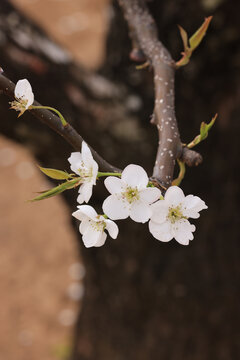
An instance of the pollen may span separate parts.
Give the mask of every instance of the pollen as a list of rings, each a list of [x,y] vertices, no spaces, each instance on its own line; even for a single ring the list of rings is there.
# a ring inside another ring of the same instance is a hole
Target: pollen
[[[22,99],[18,99],[20,100],[17,100],[10,102],[11,107],[10,108],[20,112],[20,115],[19,116],[23,114],[27,108],[27,100]]]
[[[88,169],[83,166],[83,167],[78,169],[78,170],[80,177],[86,180],[91,181],[92,177],[93,177],[93,173],[92,168]]]
[[[182,211],[181,205],[176,206],[178,207],[170,207],[169,210],[167,217],[172,224],[173,224],[177,221],[183,218],[187,218],[183,216]]]
[[[98,231],[103,232],[106,226],[106,223],[104,221],[100,221],[96,222],[91,220],[89,222],[92,228],[96,231]]]
[[[127,187],[126,191],[123,194],[124,198],[126,198],[126,199],[130,204],[137,200],[141,199],[140,198],[138,189],[136,187],[132,188],[134,187]]]

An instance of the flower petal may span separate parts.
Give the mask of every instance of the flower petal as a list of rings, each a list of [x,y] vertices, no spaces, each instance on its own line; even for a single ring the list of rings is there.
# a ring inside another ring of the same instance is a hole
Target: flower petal
[[[161,224],[157,224],[151,220],[149,222],[149,230],[152,235],[158,240],[163,241],[161,242],[166,242],[170,241],[173,237],[171,231],[171,223],[167,221]]]
[[[123,200],[120,196],[115,195],[111,195],[105,199],[102,207],[104,212],[110,219],[114,220],[127,218],[129,215],[129,203]]]
[[[119,231],[118,227],[116,223],[110,220],[106,219],[105,221],[106,225],[106,229],[111,237],[114,239],[116,239],[118,235]]]
[[[68,160],[71,166],[70,167],[72,171],[79,175],[79,173],[78,169],[82,167],[83,163],[82,156],[80,152],[74,152],[70,154],[72,155],[68,158]]]
[[[34,96],[33,94],[31,85],[27,79],[23,79],[18,81],[15,87],[14,93],[16,98],[20,100],[23,99],[23,100],[27,100],[27,104],[26,108],[28,108],[32,104],[34,100]]]
[[[151,220],[157,223],[162,223],[166,221],[169,210],[169,206],[167,204],[165,200],[160,200],[150,206],[153,212],[153,215],[151,216]]]
[[[192,232],[194,232],[196,228],[195,227],[194,225],[190,224],[188,220],[184,219],[180,219],[178,222],[177,220],[175,224],[172,224],[172,231],[173,235],[177,242],[178,242],[183,245],[187,245],[189,244],[189,240],[193,240],[193,236]]]
[[[169,205],[173,206],[177,205],[182,202],[184,201],[185,197],[183,191],[177,186],[170,186],[166,192],[164,199]]]
[[[86,247],[88,248],[96,245],[101,239],[103,232],[95,229],[95,228],[90,225],[87,230],[83,235],[82,238],[83,241],[85,246]]]
[[[96,221],[96,218],[98,214],[97,213],[93,207],[89,205],[82,205],[78,206],[78,211],[80,211],[81,212],[83,216],[83,221],[86,217],[94,221]],[[79,220],[81,220],[80,218]]]
[[[72,213],[72,216],[81,221],[85,220],[86,219],[86,215],[81,212],[83,211],[79,210],[76,210],[76,211]]]
[[[150,204],[160,199],[161,193],[161,192],[158,188],[154,187],[149,187],[145,189],[141,191],[140,192],[140,199],[145,202],[149,204]]]
[[[134,201],[136,202],[132,203],[130,210],[130,215],[131,219],[137,222],[143,223],[147,222],[150,218],[152,214],[152,211],[149,205],[139,200],[140,201]]]
[[[85,202],[84,197],[85,196],[81,193],[80,193],[77,198],[77,202],[80,204],[81,204]]]
[[[80,233],[83,234],[87,231],[89,226],[90,226],[89,221],[90,221],[89,218],[90,217],[88,217],[83,214],[81,215],[86,217],[82,220],[84,221],[81,221],[79,228]]]
[[[200,216],[199,211],[203,210],[208,208],[204,201],[199,198],[198,196],[197,196],[190,195],[186,196],[183,202],[183,215],[187,217],[196,218],[197,218]]]
[[[110,176],[106,178],[104,182],[105,186],[110,193],[110,194],[114,194],[122,192],[124,187],[123,184],[122,180],[114,176]]]
[[[33,104],[34,100],[34,96],[33,92],[28,92],[30,93],[26,94],[27,101],[26,108],[27,109]]]
[[[87,144],[83,140],[82,145],[81,152],[83,161],[85,165],[86,166],[90,168],[91,167],[93,162],[95,162],[93,158],[92,154]]]
[[[107,238],[107,234],[104,232],[103,232],[101,237],[98,241],[94,246],[97,247],[99,247],[105,244],[106,238]]]
[[[84,202],[88,203],[92,195],[92,188],[93,186],[91,182],[87,182],[80,185],[79,191],[79,195],[77,199],[78,203],[82,203]]]
[[[148,181],[148,176],[144,169],[140,166],[138,165],[130,164],[123,170],[121,178],[128,186],[132,187],[136,187],[139,189],[143,189],[147,186],[149,179]]]
[[[98,174],[98,170],[99,168],[97,162],[94,160],[93,159],[92,166],[92,182],[95,186],[96,184],[96,179]]]

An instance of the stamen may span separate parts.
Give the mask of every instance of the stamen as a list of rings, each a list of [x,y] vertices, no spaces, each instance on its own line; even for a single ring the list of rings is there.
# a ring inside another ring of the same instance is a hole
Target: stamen
[[[183,218],[186,219],[188,218],[184,216],[183,216],[181,204],[176,207],[170,207],[169,210],[167,217],[172,224],[173,224],[177,221]]]
[[[133,188],[131,187],[127,187],[126,191],[122,193],[124,198],[126,198],[126,199],[130,204],[137,200],[139,200],[140,196],[139,197],[139,192],[137,188],[138,187]]]

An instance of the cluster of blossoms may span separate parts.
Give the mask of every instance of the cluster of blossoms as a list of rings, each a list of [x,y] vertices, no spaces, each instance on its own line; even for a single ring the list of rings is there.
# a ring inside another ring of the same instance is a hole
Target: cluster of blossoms
[[[130,164],[123,170],[121,174],[112,173],[110,177],[108,173],[102,173],[98,172],[98,165],[94,159],[90,150],[86,143],[83,141],[81,152],[73,152],[69,158],[70,167],[73,172],[79,176],[79,194],[77,201],[79,204],[88,203],[92,195],[93,188],[99,176],[108,176],[104,182],[106,187],[110,194],[104,201],[102,206],[104,214],[97,214],[93,207],[86,205],[79,205],[77,210],[72,215],[80,221],[79,229],[86,247],[97,247],[101,246],[105,243],[107,236],[105,229],[114,240],[117,237],[119,230],[117,225],[113,220],[125,219],[129,217],[136,222],[143,223],[149,222],[149,231],[155,238],[163,242],[167,242],[174,238],[182,245],[188,245],[189,241],[193,239],[193,233],[196,227],[187,220],[190,218],[199,218],[199,211],[207,208],[206,203],[196,196],[190,195],[185,197],[183,192],[178,186],[170,186],[163,197],[160,190],[154,186],[149,180],[146,172],[141,166]],[[20,117],[27,109],[36,108],[47,108],[55,112],[59,115],[63,125],[66,124],[65,120],[57,110],[52,108],[39,106],[33,106],[34,97],[30,83],[25,78],[16,84],[15,91],[15,100],[11,104],[11,108],[20,111]],[[64,178],[71,178],[71,174],[64,174]]]
[[[178,186],[172,186],[166,191],[164,199],[158,188],[152,186],[145,171],[141,166],[130,164],[123,171],[119,179],[119,175],[115,176],[108,176],[104,182],[106,187],[110,194],[104,201],[102,206],[104,214],[97,214],[93,207],[86,205],[78,205],[78,210],[71,214],[81,222],[79,228],[85,247],[101,246],[105,243],[107,235],[105,229],[114,240],[117,236],[119,231],[117,225],[113,220],[125,219],[129,217],[133,220],[140,223],[145,223],[149,221],[149,229],[151,234],[160,241],[167,242],[174,238],[182,245],[188,245],[189,241],[193,239],[193,233],[196,227],[187,220],[190,218],[199,218],[199,211],[207,208],[206,203],[196,196],[190,195],[185,197],[183,192]],[[76,152],[72,153],[68,160],[71,168],[82,179],[77,200],[79,204],[90,201],[92,190],[98,176],[98,165],[93,158],[90,150],[85,142],[82,143],[82,152]]]

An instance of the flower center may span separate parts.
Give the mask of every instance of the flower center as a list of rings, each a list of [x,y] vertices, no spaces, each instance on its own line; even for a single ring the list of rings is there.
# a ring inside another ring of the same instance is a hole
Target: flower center
[[[106,226],[106,223],[103,221],[96,222],[92,220],[90,220],[90,224],[92,228],[96,231],[98,231],[103,232]]]
[[[139,200],[140,196],[139,197],[139,192],[137,188],[127,187],[125,192],[122,193],[125,199],[126,198],[127,200],[130,204],[137,200]]]
[[[21,113],[21,114],[26,110],[27,104],[28,101],[25,99],[17,99],[19,100],[15,100],[11,102],[10,101],[11,109],[17,110],[15,111],[20,111]]]
[[[167,217],[172,224],[173,224],[177,221],[183,218],[187,219],[185,218],[187,217],[183,216],[181,205],[176,206],[178,207],[170,207],[169,210]]]
[[[93,174],[92,168],[88,169],[83,166],[83,167],[78,169],[79,174],[81,178],[88,179],[90,182],[91,178],[92,180]]]

